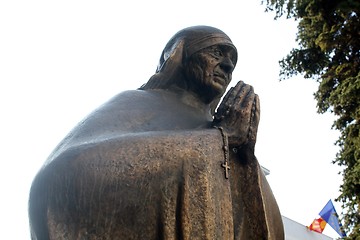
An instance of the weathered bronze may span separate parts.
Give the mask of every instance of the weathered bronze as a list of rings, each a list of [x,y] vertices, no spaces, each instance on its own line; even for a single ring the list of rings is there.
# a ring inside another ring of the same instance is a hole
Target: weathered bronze
[[[227,35],[218,29],[206,26],[196,26],[181,30],[172,37],[162,53],[157,71],[146,84],[136,90],[122,92],[97,109],[76,126],[55,149],[35,178],[30,191],[29,212],[32,240],[75,239],[103,240],[114,239],[243,239],[284,239],[283,227],[279,210],[271,190],[254,154],[260,111],[259,100],[252,87],[241,81],[228,91],[217,109],[218,104],[230,81],[237,59],[237,50]]]

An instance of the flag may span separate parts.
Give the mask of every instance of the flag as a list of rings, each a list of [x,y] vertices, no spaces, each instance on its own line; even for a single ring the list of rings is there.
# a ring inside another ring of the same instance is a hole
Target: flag
[[[321,217],[317,219],[314,219],[314,220],[310,226],[308,228],[313,231],[315,231],[319,233],[322,233],[326,225],[326,222]]]
[[[342,237],[346,237],[346,235],[342,228],[342,225],[340,221],[334,206],[331,200],[331,198],[320,212],[319,214],[323,220],[327,223]]]

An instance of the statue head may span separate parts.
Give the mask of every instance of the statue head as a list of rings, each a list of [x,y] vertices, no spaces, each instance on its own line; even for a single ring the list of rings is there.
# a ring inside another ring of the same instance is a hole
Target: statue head
[[[184,89],[195,93],[202,102],[208,104],[223,95],[232,78],[232,73],[234,69],[236,61],[236,53],[235,49],[226,45],[216,44],[218,45],[213,45],[200,50],[191,55],[188,60],[184,63],[185,83],[186,83]]]
[[[222,31],[216,28],[208,26],[192,26],[179,31],[172,37],[166,45],[161,55],[156,72],[147,83],[143,85],[140,89],[170,89],[175,87],[194,92],[203,97],[204,103],[211,103],[215,101],[216,105],[225,91],[231,79],[231,74],[237,62],[237,50],[228,36]]]

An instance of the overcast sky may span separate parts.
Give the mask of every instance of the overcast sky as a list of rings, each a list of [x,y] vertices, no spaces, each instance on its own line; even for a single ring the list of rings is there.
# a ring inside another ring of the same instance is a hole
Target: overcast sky
[[[334,119],[331,114],[318,115],[313,95],[318,85],[315,81],[304,79],[300,76],[280,82],[278,61],[295,46],[296,24],[291,20],[273,20],[274,13],[265,13],[261,0],[235,1],[192,0],[174,1],[157,0],[149,1],[20,1],[1,1],[0,8],[0,98],[1,120],[0,124],[1,158],[1,234],[4,239],[29,239],[27,212],[27,202],[31,181],[49,154],[68,132],[83,118],[93,110],[119,92],[137,88],[147,81],[155,71],[161,52],[168,40],[180,29],[195,25],[209,25],[219,28],[229,35],[238,49],[238,61],[231,86],[240,80],[253,85],[261,100],[261,115],[256,152],[260,164],[271,170],[268,179],[283,215],[304,225],[309,225],[330,198],[334,200],[339,194],[339,187],[341,183],[340,168],[331,163],[338,149],[334,144],[339,134],[330,128]],[[338,236],[328,225],[324,232],[330,236]],[[334,203],[340,215],[341,205]]]

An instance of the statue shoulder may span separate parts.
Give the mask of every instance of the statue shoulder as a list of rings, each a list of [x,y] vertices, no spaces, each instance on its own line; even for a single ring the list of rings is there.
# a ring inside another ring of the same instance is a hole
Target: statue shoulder
[[[162,95],[163,90],[128,90],[121,92],[116,95],[113,97],[101,107],[108,104],[122,104],[127,103],[131,104],[128,107],[132,106],[131,102],[132,103],[136,103],[136,107],[138,107],[142,105],[148,105],[149,101],[153,102],[161,99],[163,94]]]

